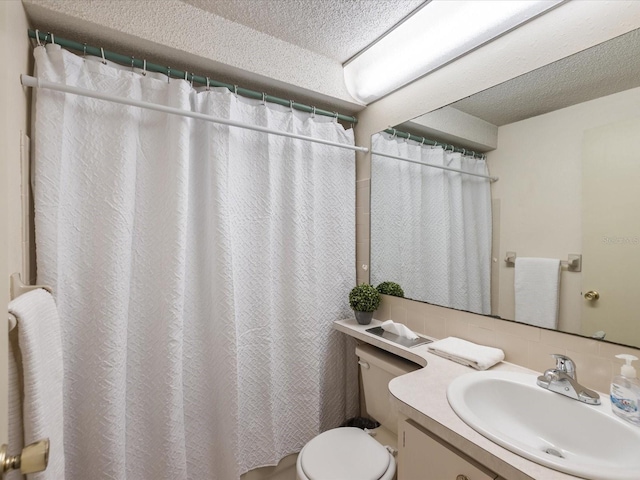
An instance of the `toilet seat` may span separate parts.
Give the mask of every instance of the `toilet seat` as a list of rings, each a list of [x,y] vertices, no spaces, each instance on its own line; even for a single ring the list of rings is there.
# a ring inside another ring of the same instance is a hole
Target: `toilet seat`
[[[297,474],[299,480],[391,480],[395,473],[395,460],[388,450],[360,429],[351,427],[342,427],[333,429],[320,434],[305,445],[298,456],[297,463]]]

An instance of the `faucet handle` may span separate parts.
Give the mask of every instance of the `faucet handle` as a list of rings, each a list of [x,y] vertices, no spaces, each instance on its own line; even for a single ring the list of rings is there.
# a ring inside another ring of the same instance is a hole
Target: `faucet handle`
[[[560,354],[550,354],[556,361],[556,369],[565,373],[575,380],[577,380],[577,375],[576,368],[575,364],[573,360],[567,356]]]

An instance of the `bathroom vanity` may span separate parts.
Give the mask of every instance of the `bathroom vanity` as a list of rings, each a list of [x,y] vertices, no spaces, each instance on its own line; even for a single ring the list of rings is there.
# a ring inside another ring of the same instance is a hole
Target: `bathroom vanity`
[[[425,367],[394,379],[389,384],[390,398],[398,409],[400,416],[398,432],[398,480],[440,480],[444,479],[469,480],[486,480],[490,479],[507,480],[564,480],[580,478],[535,463],[500,446],[477,432],[461,420],[449,405],[447,398],[447,387],[457,377],[477,370],[456,363],[430,353],[426,344],[407,349],[365,331],[382,323],[374,319],[370,325],[358,325],[354,319],[335,321],[334,328],[362,342],[368,343]],[[506,362],[502,362],[489,369],[493,371],[517,372],[537,375],[537,372]]]

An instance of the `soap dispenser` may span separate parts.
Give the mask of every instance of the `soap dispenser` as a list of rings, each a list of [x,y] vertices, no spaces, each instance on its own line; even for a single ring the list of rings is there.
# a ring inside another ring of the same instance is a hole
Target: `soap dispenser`
[[[610,396],[613,413],[633,424],[640,426],[640,412],[639,408],[640,396],[640,383],[637,378],[636,369],[631,365],[631,361],[638,360],[636,356],[624,354],[620,354],[615,357],[625,360],[626,364],[621,367],[621,373],[612,379]]]

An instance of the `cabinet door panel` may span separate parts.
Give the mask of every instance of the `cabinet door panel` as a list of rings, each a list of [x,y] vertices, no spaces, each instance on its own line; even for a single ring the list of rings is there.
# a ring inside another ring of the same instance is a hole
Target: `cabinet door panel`
[[[410,421],[400,420],[399,428],[398,480],[494,480],[496,475],[477,464],[472,463],[438,439],[433,436]]]

